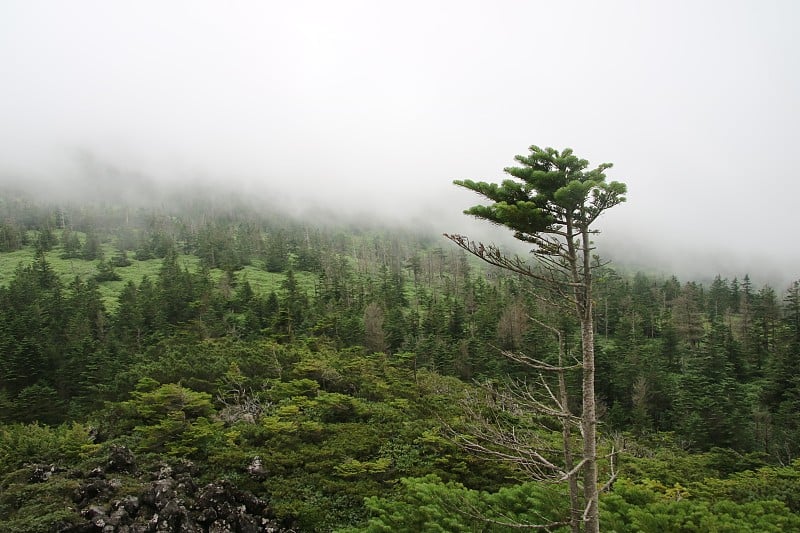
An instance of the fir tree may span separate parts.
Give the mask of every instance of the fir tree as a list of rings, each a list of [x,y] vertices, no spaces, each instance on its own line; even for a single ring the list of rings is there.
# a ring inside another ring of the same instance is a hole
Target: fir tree
[[[581,327],[582,365],[582,398],[581,431],[583,439],[583,465],[585,512],[573,505],[571,511],[573,530],[581,515],[588,532],[599,532],[599,515],[597,477],[597,418],[595,398],[594,322],[591,260],[594,248],[591,241],[594,223],[604,211],[624,201],[625,184],[605,181],[605,172],[612,164],[604,164],[588,171],[589,161],[578,158],[570,148],[560,152],[554,149],[531,146],[529,155],[514,158],[523,166],[506,168],[505,172],[515,178],[506,180],[499,184],[461,180],[454,183],[479,194],[491,201],[491,205],[479,205],[468,209],[466,213],[512,230],[516,238],[533,246],[533,251],[544,270],[535,270],[519,259],[506,256],[496,247],[475,243],[460,235],[447,235],[450,239],[467,251],[492,264],[543,282],[559,305],[571,308]]]

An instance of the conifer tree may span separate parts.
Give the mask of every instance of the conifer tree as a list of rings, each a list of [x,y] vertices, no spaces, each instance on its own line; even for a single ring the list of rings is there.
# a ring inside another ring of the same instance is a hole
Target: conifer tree
[[[592,225],[602,213],[625,200],[626,186],[617,181],[606,182],[605,172],[612,164],[602,164],[590,171],[588,161],[578,158],[569,147],[560,152],[554,149],[531,146],[529,155],[518,155],[515,159],[521,166],[503,169],[515,179],[506,179],[500,184],[458,179],[455,184],[473,191],[491,201],[491,205],[476,205],[464,213],[513,230],[515,238],[533,246],[532,252],[537,259],[539,268],[535,268],[519,258],[506,255],[498,247],[475,242],[462,235],[445,235],[451,240],[467,251],[489,263],[538,281],[549,292],[547,299],[563,308],[569,308],[580,323],[582,354],[582,412],[580,418],[583,443],[582,460],[584,509],[571,509],[573,524],[578,510],[588,532],[599,532],[599,525],[595,383],[594,324],[592,293],[592,234],[597,233]]]
[[[16,225],[13,221],[0,221],[0,252],[9,252],[19,249],[23,244],[24,230]]]
[[[94,260],[103,258],[103,252],[101,246],[100,240],[97,234],[93,232],[88,232],[81,251],[81,257],[85,260]]]

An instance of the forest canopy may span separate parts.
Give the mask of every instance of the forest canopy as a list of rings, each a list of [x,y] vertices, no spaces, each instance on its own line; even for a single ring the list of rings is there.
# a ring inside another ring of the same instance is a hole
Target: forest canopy
[[[158,513],[165,527],[189,522],[211,526],[210,494],[224,494],[230,504],[213,510],[240,524],[308,531],[446,531],[503,530],[522,523],[565,520],[567,492],[526,478],[516,467],[469,453],[452,435],[471,431],[464,407],[494,384],[530,377],[530,368],[503,355],[503,351],[541,356],[559,351],[553,333],[528,317],[554,318],[537,300],[524,276],[480,263],[443,238],[384,228],[317,225],[248,208],[188,202],[154,208],[101,204],[45,204],[11,193],[0,201],[0,528],[4,531],[76,531],[102,520],[119,528],[145,523]],[[648,272],[635,272],[594,257],[593,321],[600,448],[617,450],[616,479],[600,496],[600,528],[619,531],[709,530],[709,525],[733,531],[782,531],[798,529],[800,482],[800,384],[793,369],[800,347],[800,281],[783,288],[755,284],[746,272],[730,280],[709,272],[707,282]],[[568,358],[580,353],[580,323],[565,315],[559,321]],[[520,412],[506,412],[517,427],[533,427],[537,421]],[[544,440],[561,437],[553,426],[539,435]],[[155,497],[167,485],[175,499]]]

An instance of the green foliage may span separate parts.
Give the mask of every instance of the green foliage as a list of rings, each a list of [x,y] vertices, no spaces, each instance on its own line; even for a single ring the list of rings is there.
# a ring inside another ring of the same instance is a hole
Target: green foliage
[[[168,215],[144,210],[117,211],[88,208],[2,214],[0,226],[0,423],[0,529],[4,531],[45,531],[76,522],[79,510],[69,510],[76,480],[56,475],[48,483],[30,484],[28,462],[80,470],[98,462],[94,433],[108,444],[127,444],[142,463],[193,458],[204,480],[226,478],[270,501],[270,509],[287,529],[323,531],[362,526],[368,530],[505,531],[507,527],[487,522],[561,520],[566,505],[561,487],[519,484],[520,474],[507,464],[483,462],[455,445],[447,431],[467,428],[459,402],[472,381],[528,372],[496,355],[498,345],[552,361],[555,345],[550,333],[514,319],[542,311],[514,278],[476,264],[431,240],[398,232],[314,228],[241,210],[217,216],[214,210],[177,209]],[[604,530],[766,531],[798,529],[798,452],[800,388],[794,367],[800,341],[798,286],[784,293],[718,277],[709,285],[619,271],[598,262],[595,270],[598,396],[608,408],[602,428],[609,435],[625,434],[619,480],[602,501]],[[567,180],[558,169],[528,174],[561,208],[597,194],[622,194],[584,168]],[[491,194],[506,195],[506,206],[496,211],[512,219],[542,204],[513,170],[516,185],[499,185]],[[366,312],[371,302],[381,309],[383,341],[370,344],[378,353],[365,351]],[[580,349],[574,321],[562,320],[568,352]],[[110,261],[84,260],[81,253],[90,237]],[[262,460],[267,479],[251,478],[246,469],[256,455]],[[119,281],[93,281],[103,265],[113,266]],[[576,172],[580,162],[561,152],[560,157]],[[45,247],[47,226],[56,240]],[[130,251],[129,267],[116,261]]]
[[[716,325],[703,340],[697,349],[691,350],[686,356],[686,370],[679,380],[675,412],[679,421],[676,429],[688,438],[694,440],[693,444],[700,449],[707,449],[713,445],[747,450],[751,444],[745,440],[753,434],[747,430],[749,424],[746,401],[743,387],[736,381],[730,351],[730,336],[723,331],[721,326]]]
[[[698,483],[706,479],[725,478],[733,474],[765,467],[768,456],[760,452],[740,453],[730,449],[715,448],[703,453],[691,453],[681,446],[679,438],[669,432],[642,436],[626,442],[622,461],[625,474],[629,479],[652,479],[666,485]]]
[[[791,512],[800,514],[800,460],[796,460],[790,466],[778,467],[767,466],[756,469],[739,471],[724,479],[709,477],[693,486],[692,492],[698,497],[709,500],[725,499],[741,504],[763,501],[778,501],[785,505]]]
[[[530,155],[514,157],[523,166],[505,168],[505,172],[519,180],[504,180],[501,185],[470,180],[456,180],[455,184],[476,192],[492,201],[492,206],[479,205],[468,209],[466,213],[512,229],[516,238],[537,245],[536,250],[549,255],[552,251],[539,235],[558,231],[568,216],[574,219],[578,226],[588,228],[602,211],[625,200],[626,185],[618,182],[605,183],[605,172],[612,164],[603,164],[587,172],[588,161],[579,158],[568,148],[560,152],[552,148],[542,149],[536,146],[530,146]]]
[[[739,503],[727,499],[697,500],[690,492],[678,485],[670,487],[646,480],[638,484],[624,479],[616,483],[612,492],[601,498],[601,522],[605,530],[621,532],[650,532],[654,533],[666,531],[707,532],[779,532],[797,530],[800,526],[800,515],[795,514],[784,504],[776,500],[764,500]]]
[[[81,480],[58,478],[46,483],[26,483],[22,481],[9,482],[0,479],[0,530],[9,533],[38,533],[57,530],[80,523],[80,517],[74,511],[73,495]],[[25,473],[30,473],[26,468]]]
[[[46,252],[51,250],[56,243],[57,239],[51,228],[48,226],[46,226],[40,230],[35,243],[35,247],[39,250]]]
[[[136,441],[136,448],[147,452],[162,453],[178,457],[182,456],[196,458],[198,453],[206,454],[210,446],[221,439],[222,424],[218,422],[211,422],[210,418],[215,412],[209,393],[196,392],[176,384],[159,385],[149,377],[139,381],[137,389],[131,393],[131,399],[110,406],[105,419],[113,424],[114,430],[111,435],[117,436],[132,433]]]
[[[554,531],[561,530],[557,524],[565,522],[564,511],[567,504],[566,494],[562,487],[546,484],[528,483],[502,489],[493,494],[468,489],[461,484],[452,482],[444,483],[435,475],[429,475],[422,478],[403,478],[397,495],[391,498],[373,497],[367,499],[366,505],[370,512],[370,519],[364,527],[343,530],[350,532],[432,532],[514,531],[529,525],[550,525],[548,529]]]
[[[44,426],[36,423],[0,425],[0,478],[20,468],[26,463],[58,464],[64,466],[93,455],[97,450],[89,426],[74,422],[54,427]]]
[[[136,390],[131,395],[133,399],[120,403],[119,408],[134,420],[140,420],[145,423],[159,420],[178,411],[188,418],[193,418],[209,416],[213,413],[213,407],[210,395],[206,393],[196,392],[176,384],[165,384],[151,390],[153,380],[141,380]]]
[[[41,421],[46,424],[50,424],[57,423],[64,414],[64,407],[58,396],[57,390],[42,382],[38,382],[21,390],[17,396],[14,403],[14,409],[19,413],[18,420],[25,422]]]
[[[97,273],[93,278],[98,282],[119,281],[122,279],[120,275],[116,273],[114,269],[114,265],[110,262],[103,261],[99,261],[97,265]]]
[[[0,223],[0,252],[11,252],[20,249],[24,243],[24,231],[17,225],[10,221],[1,220]]]
[[[100,240],[97,234],[93,232],[89,232],[86,236],[86,239],[81,250],[81,257],[85,260],[90,261],[102,259],[104,254]]]

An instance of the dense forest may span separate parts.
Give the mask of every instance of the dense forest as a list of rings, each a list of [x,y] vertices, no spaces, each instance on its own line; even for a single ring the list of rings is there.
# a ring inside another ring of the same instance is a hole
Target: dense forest
[[[468,445],[489,434],[481,425],[493,420],[531,442],[557,442],[561,429],[518,399],[547,389],[551,379],[534,371],[525,356],[545,360],[579,351],[580,331],[573,318],[539,301],[536,281],[477,261],[444,238],[401,229],[310,222],[232,200],[188,199],[147,207],[97,202],[46,203],[9,190],[0,195],[0,531],[510,531],[532,524],[549,524],[548,531],[569,531],[564,484],[539,482],[518,460],[502,460],[497,441]],[[647,272],[632,272],[596,256],[594,267],[596,385],[602,450],[600,520],[606,531],[800,531],[800,379],[796,370],[800,344],[800,280],[785,288],[753,283],[748,272],[730,280],[708,272],[709,283]],[[568,385],[580,399],[579,378],[567,375]],[[557,463],[556,445],[541,452]]]

